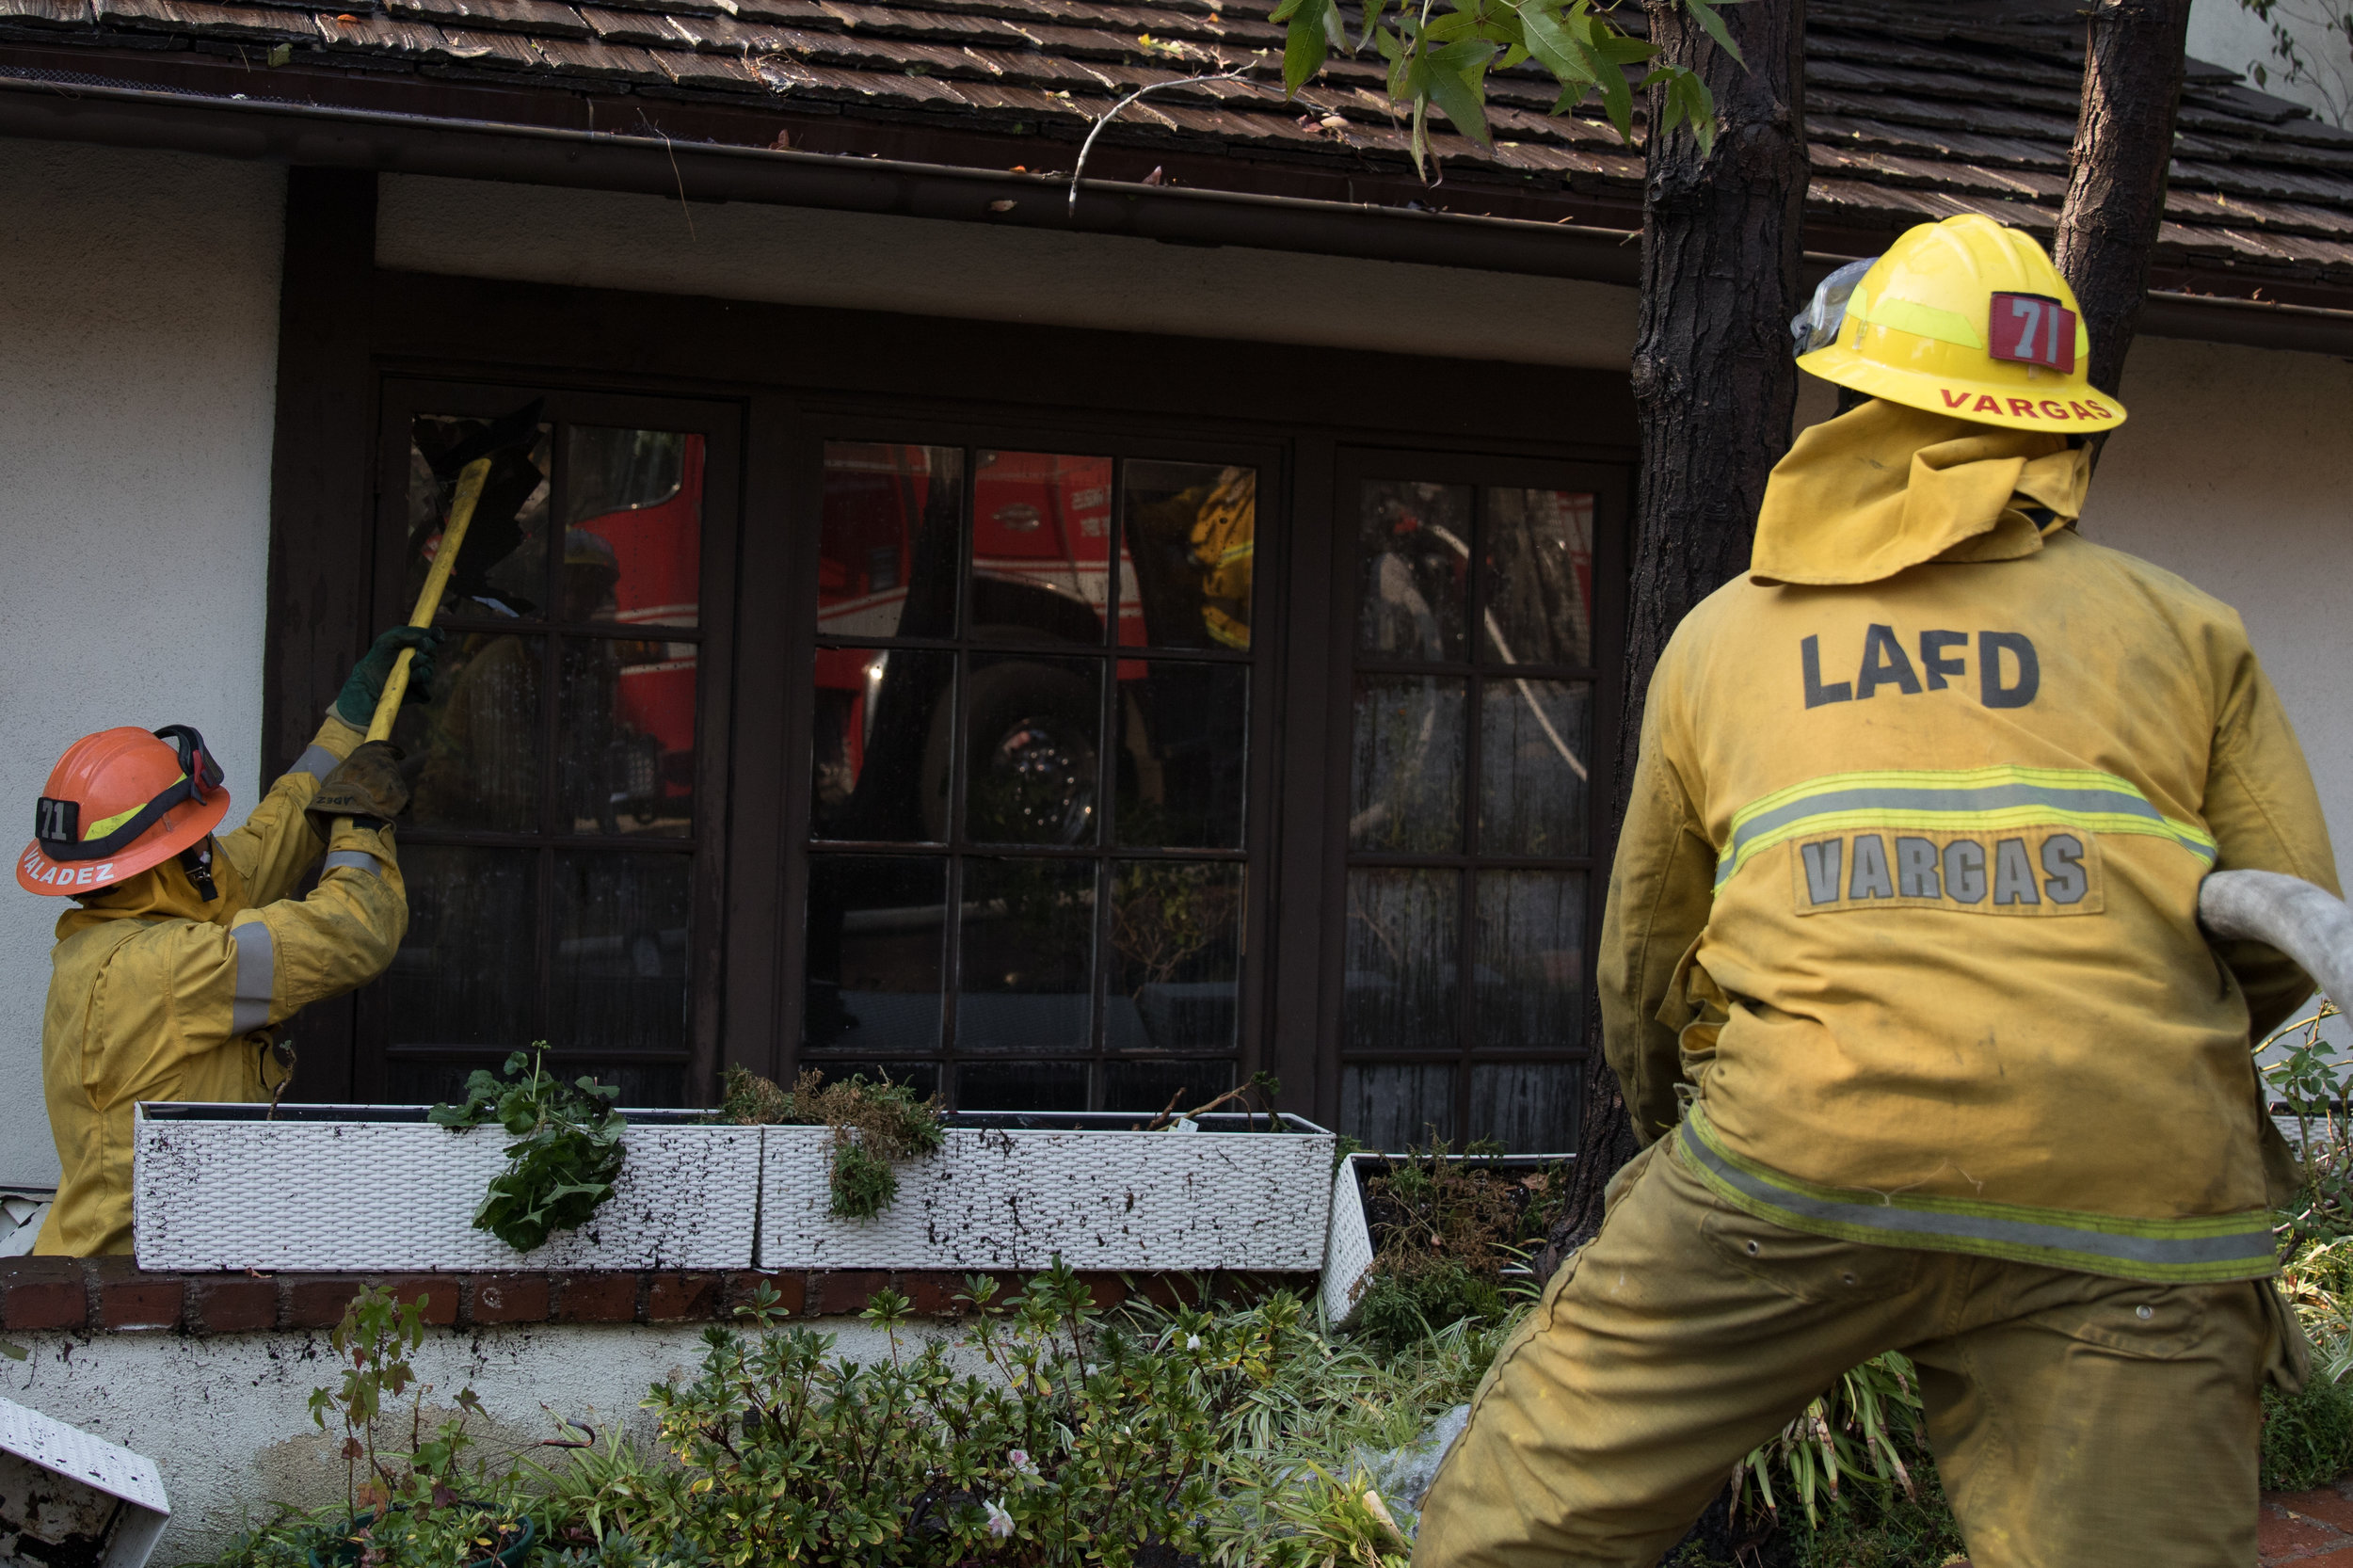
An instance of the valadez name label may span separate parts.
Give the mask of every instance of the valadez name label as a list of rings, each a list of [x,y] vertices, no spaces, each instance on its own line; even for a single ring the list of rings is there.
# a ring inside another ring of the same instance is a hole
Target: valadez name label
[[[1798,841],[1792,855],[1796,913],[1802,915],[1901,907],[1923,907],[1983,915],[2040,918],[2097,913],[2104,909],[2104,880],[2095,836],[2069,826],[2025,827],[1951,832],[1877,829]]]

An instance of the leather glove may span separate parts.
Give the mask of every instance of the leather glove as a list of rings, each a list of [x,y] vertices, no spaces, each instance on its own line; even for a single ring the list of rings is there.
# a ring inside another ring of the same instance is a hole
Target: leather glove
[[[385,826],[408,806],[411,793],[397,766],[404,754],[390,743],[378,741],[362,744],[328,775],[305,810],[322,839],[330,838],[335,819],[351,816],[369,827]]]
[[[443,636],[440,629],[399,626],[380,634],[348,677],[334,704],[334,711],[344,721],[364,731],[373,720],[377,704],[402,648],[416,648],[403,704],[428,700],[434,666],[433,656]]]

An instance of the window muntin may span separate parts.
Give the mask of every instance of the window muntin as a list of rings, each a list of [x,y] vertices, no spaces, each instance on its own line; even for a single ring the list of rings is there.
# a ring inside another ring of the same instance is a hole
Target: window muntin
[[[536,1039],[624,1087],[633,1104],[680,1104],[688,1096],[698,732],[704,438],[697,434],[555,420],[496,457],[437,623],[446,633],[430,700],[403,709],[393,735],[408,756],[416,792],[401,845],[412,908],[409,930],[376,1003],[387,1032],[385,1091],[395,1098],[446,1098],[471,1070]],[[411,423],[402,577],[410,598],[439,548],[467,441],[486,427],[481,419],[426,413]]]
[[[1065,453],[839,441],[825,447],[817,586],[803,1062],[830,1071],[880,1070],[940,1089],[964,1107],[1160,1109],[1178,1090],[1207,1098],[1231,1082],[1240,1048],[1257,474],[1254,467]]]
[[[1339,1128],[1384,1148],[1417,1142],[1494,1139],[1517,1149],[1555,1145],[1572,1125],[1585,1016],[1585,952],[1594,869],[1590,793],[1594,697],[1593,495],[1580,490],[1369,477],[1353,492],[1354,598],[1342,879]]]

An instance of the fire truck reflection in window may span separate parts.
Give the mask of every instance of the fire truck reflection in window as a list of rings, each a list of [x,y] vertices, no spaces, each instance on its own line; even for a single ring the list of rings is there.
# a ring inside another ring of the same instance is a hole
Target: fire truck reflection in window
[[[956,1103],[1112,1105],[1194,1081],[1225,1087],[1238,1036],[1257,473],[1250,468],[1065,454],[841,442],[827,446],[821,536],[804,1048],[907,1068],[927,1056]],[[1205,1060],[1140,1075],[1123,1056],[1199,1052]]]
[[[403,860],[414,860],[409,935],[385,985],[395,1080],[456,1083],[486,1059],[471,1053],[555,1037],[568,1052],[631,1055],[654,1093],[675,1099],[687,1046],[689,921],[695,798],[704,440],[696,434],[559,423],[540,426],[530,443],[497,453],[440,616],[446,634],[431,700],[404,710],[394,731],[415,777]],[[410,592],[437,552],[458,472],[449,457],[484,422],[427,415],[413,422],[407,563]]]

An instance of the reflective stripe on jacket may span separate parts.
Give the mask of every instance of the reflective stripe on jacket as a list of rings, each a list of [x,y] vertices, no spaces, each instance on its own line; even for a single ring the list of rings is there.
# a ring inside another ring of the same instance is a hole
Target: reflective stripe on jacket
[[[1694,1165],[1728,1203],[1811,1234],[1986,1255],[2160,1282],[2250,1277],[2273,1271],[2269,1206],[2284,1153],[2263,1110],[2249,1047],[2311,990],[2306,977],[2267,947],[2208,944],[2194,919],[2199,881],[2214,867],[2280,871],[2336,888],[2333,856],[2304,757],[2233,612],[2162,569],[2005,510],[2006,556],[1982,539],[1867,583],[1829,585],[1743,578],[1714,594],[1680,627],[1656,671],[1610,893],[1599,971],[1607,1050],[1645,1143],[1676,1124]]]
[[[214,874],[219,897],[202,903],[175,859],[133,880],[97,906],[72,909],[60,919],[43,1028],[43,1089],[62,1171],[58,1195],[36,1243],[36,1253],[84,1256],[132,1250],[133,1107],[141,1100],[252,1101],[268,1100],[277,1079],[267,1030],[311,1002],[363,985],[388,966],[407,927],[407,904],[390,832],[344,827],[327,847],[303,812],[326,775],[360,742],[360,732],[330,716],[294,770],[279,779],[239,829],[216,836]],[[328,847],[318,887],[304,899],[287,896]]]

